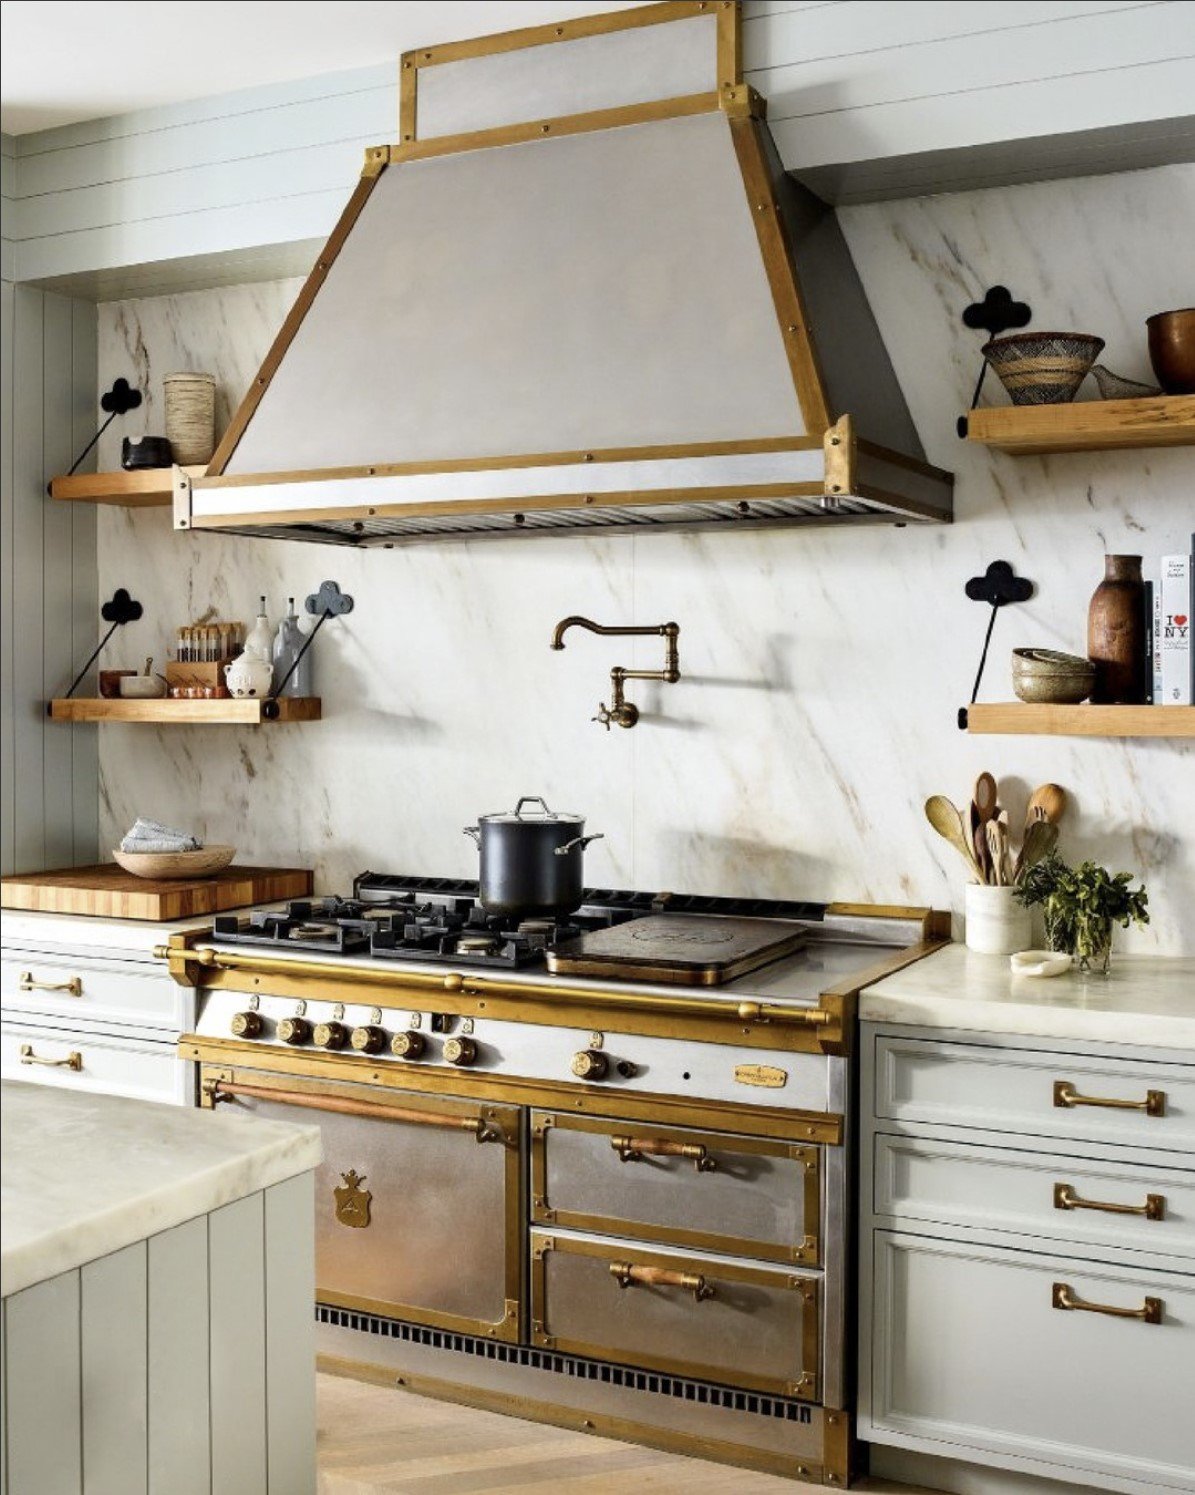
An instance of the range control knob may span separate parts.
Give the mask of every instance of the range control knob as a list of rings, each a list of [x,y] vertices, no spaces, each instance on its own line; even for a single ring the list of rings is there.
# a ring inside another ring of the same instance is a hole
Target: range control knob
[[[607,1057],[603,1052],[595,1050],[584,1050],[575,1054],[571,1062],[572,1073],[577,1077],[584,1080],[600,1081],[607,1076],[609,1065]]]
[[[314,1040],[317,1046],[327,1050],[338,1050],[344,1047],[349,1037],[348,1031],[343,1024],[333,1021],[318,1024],[314,1031]]]
[[[296,1046],[304,1044],[310,1041],[312,1034],[312,1025],[307,1019],[300,1017],[282,1019],[277,1025],[277,1034],[280,1040],[289,1045]]]
[[[355,1051],[371,1055],[381,1052],[385,1045],[386,1035],[383,1029],[375,1025],[368,1025],[354,1028],[351,1035],[351,1046]]]
[[[408,1030],[394,1035],[391,1040],[390,1047],[393,1054],[400,1058],[410,1060],[418,1060],[424,1053],[426,1046],[426,1041],[424,1035],[418,1031]]]
[[[261,1035],[263,1027],[263,1020],[257,1012],[246,1011],[236,1013],[231,1022],[231,1032],[234,1037],[253,1039]]]
[[[477,1044],[469,1037],[454,1037],[446,1040],[443,1047],[443,1055],[446,1061],[456,1066],[461,1067],[472,1065],[477,1059]]]

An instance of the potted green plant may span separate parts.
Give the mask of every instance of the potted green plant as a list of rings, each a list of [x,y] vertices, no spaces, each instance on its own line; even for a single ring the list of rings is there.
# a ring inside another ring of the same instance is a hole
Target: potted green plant
[[[1047,942],[1052,950],[1068,953],[1077,959],[1080,970],[1108,974],[1114,923],[1125,929],[1133,922],[1140,927],[1149,923],[1146,887],[1131,888],[1132,874],[1125,872],[1114,874],[1090,860],[1073,869],[1054,853],[1027,869],[1016,890],[1017,899],[1027,907],[1042,905]]]

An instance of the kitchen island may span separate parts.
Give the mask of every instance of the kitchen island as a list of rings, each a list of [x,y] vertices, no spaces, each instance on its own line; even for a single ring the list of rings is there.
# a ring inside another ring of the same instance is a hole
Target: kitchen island
[[[3,1470],[0,1487],[7,1495],[66,1495],[86,1490],[181,1495],[194,1491],[301,1493],[315,1489],[312,1178],[322,1152],[317,1128],[9,1081],[2,1084],[2,1146]]]

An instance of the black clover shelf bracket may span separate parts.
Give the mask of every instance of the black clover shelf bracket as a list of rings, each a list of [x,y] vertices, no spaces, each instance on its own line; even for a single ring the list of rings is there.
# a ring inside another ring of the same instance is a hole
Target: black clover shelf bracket
[[[1000,284],[989,288],[981,301],[969,305],[962,314],[963,324],[973,330],[984,330],[991,339],[1009,330],[1026,326],[1033,315],[1028,304],[1014,300],[1010,291]],[[973,410],[977,406],[988,366],[985,356],[969,408]],[[957,421],[957,435],[964,440],[968,433],[968,418],[962,415]]]
[[[72,696],[117,628],[138,620],[143,616],[143,605],[131,596],[125,588],[118,588],[111,599],[103,604],[100,617],[110,626],[64,695],[67,700]],[[51,711],[48,704],[47,712]]]
[[[342,593],[334,579],[323,582],[317,592],[308,596],[305,601],[305,609],[308,614],[317,617],[317,621],[286,673],[271,694],[262,704],[262,716],[268,720],[276,720],[280,713],[278,699],[323,625],[329,618],[345,616],[353,610],[354,600],[351,595]]]
[[[970,600],[987,603],[991,609],[978,668],[970,698],[970,704],[976,703],[996,618],[1002,607],[1027,601],[1034,593],[1033,581],[1015,575],[1012,565],[1002,559],[990,563],[983,575],[970,578],[965,585],[965,594]],[[958,711],[957,725],[960,730],[966,730],[969,723],[969,708],[964,706]]]

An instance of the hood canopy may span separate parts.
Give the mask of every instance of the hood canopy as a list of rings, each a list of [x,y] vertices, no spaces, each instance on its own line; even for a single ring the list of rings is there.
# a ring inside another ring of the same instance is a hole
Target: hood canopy
[[[928,465],[833,212],[785,175],[764,121],[764,101],[741,82],[737,4],[661,4],[407,55],[401,62],[400,143],[369,150],[360,183],[204,476],[176,474],[175,525],[361,545],[434,537],[588,529],[856,520],[948,520],[951,477]],[[540,106],[563,99],[585,103],[584,112],[544,118]]]

